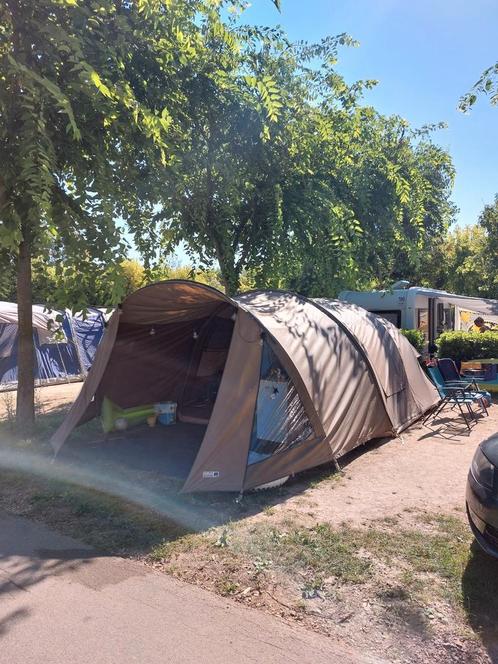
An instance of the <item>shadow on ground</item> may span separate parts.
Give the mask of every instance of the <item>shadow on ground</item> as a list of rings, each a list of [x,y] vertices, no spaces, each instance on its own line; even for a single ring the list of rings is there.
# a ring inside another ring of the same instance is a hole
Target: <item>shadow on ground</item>
[[[477,543],[473,542],[468,562],[462,576],[462,587],[463,603],[470,625],[481,637],[482,641],[488,652],[492,662],[498,662],[498,561],[481,551]]]
[[[28,600],[30,588],[50,577],[69,572],[77,572],[83,567],[89,564],[96,554],[95,550],[87,547],[70,548],[71,540],[64,539],[64,547],[55,548],[36,548],[36,535],[42,544],[53,545],[52,534],[42,527],[25,520],[3,514],[0,510],[0,639],[15,624],[30,616],[31,610],[24,606],[11,610],[9,600],[16,600],[18,595],[21,602]]]
[[[77,428],[54,462],[48,441],[51,434],[62,420],[67,408],[61,407],[40,418],[38,439],[29,445],[0,444],[0,467],[40,476],[46,480],[67,482],[77,486],[101,492],[152,511],[168,522],[184,532],[201,531],[249,516],[288,500],[322,481],[338,475],[335,466],[331,463],[302,472],[279,488],[248,493],[240,501],[235,493],[181,494],[181,489],[201,443],[205,427],[197,425],[178,424],[173,427],[138,427],[124,433],[117,432],[106,437],[102,434],[99,421],[95,420]],[[464,444],[466,437],[461,438],[465,424],[442,416],[437,422],[438,430],[420,428],[420,439],[433,438]],[[340,465],[344,469],[357,458],[393,441],[385,438],[371,441],[341,458]],[[84,505],[71,507],[77,510],[85,510]],[[5,429],[1,427],[0,434],[3,438]],[[55,498],[50,508],[57,507]],[[101,519],[105,512],[100,511]]]
[[[37,477],[45,483],[44,487],[26,497],[25,504],[14,508],[13,512],[42,520],[41,516],[50,515],[49,524],[61,527],[61,532],[68,532],[66,516],[72,520],[86,523],[87,532],[94,528],[100,533],[99,521],[108,519],[110,509],[116,526],[107,536],[105,542],[90,542],[97,547],[118,555],[133,544],[138,554],[162,540],[174,538],[189,532],[199,532],[253,515],[287,501],[323,481],[339,476],[333,463],[311,469],[290,478],[284,486],[270,490],[249,492],[240,501],[235,493],[181,494],[181,489],[201,443],[205,426],[178,424],[173,427],[138,427],[124,433],[117,432],[106,437],[102,433],[99,420],[94,420],[76,429],[54,463],[48,439],[64,417],[67,407],[60,407],[39,418],[37,439],[28,444],[14,444],[6,438],[7,430],[3,422],[0,426],[0,468]],[[429,438],[466,445],[465,424],[456,418],[440,415],[435,423],[437,430],[419,426],[419,441]],[[361,456],[392,442],[386,438],[371,441],[341,458],[340,463],[343,469]],[[112,501],[125,501],[140,511],[140,524],[130,519],[120,522],[120,507]],[[97,503],[86,490],[100,492]],[[76,537],[81,536],[76,528],[68,533]],[[152,512],[152,523],[148,523],[146,512]],[[84,495],[74,497],[79,488]],[[0,505],[9,508],[4,499]]]

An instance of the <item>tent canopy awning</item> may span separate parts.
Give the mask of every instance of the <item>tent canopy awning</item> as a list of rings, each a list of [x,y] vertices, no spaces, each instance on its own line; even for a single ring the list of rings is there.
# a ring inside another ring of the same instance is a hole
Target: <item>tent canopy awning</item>
[[[447,304],[451,304],[458,307],[484,315],[493,316],[498,316],[498,300],[461,295],[455,294],[433,289],[417,288],[417,294],[437,299],[442,302]]]
[[[32,310],[33,314],[33,327],[46,333],[49,330],[53,331],[59,328],[60,324],[56,321],[56,317],[60,312],[55,310],[49,311],[42,305],[33,305]],[[0,302],[0,324],[18,324],[18,307],[16,303],[4,302]]]

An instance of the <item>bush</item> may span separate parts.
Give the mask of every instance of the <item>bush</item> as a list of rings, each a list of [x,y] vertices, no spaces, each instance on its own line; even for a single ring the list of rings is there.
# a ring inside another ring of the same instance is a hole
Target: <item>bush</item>
[[[448,357],[456,361],[462,361],[483,359],[498,358],[498,332],[475,333],[459,331],[452,331],[450,332],[445,332],[439,336],[436,342],[438,349],[438,358]]]
[[[425,344],[425,339],[424,334],[420,330],[410,329],[400,329],[401,333],[406,337],[411,344],[419,353],[423,352]]]

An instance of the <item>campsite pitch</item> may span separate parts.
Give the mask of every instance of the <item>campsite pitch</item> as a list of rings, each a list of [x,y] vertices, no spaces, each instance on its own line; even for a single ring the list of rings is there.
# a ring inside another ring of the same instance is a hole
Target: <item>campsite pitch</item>
[[[162,482],[157,471],[127,468],[108,459],[104,471],[149,489],[148,498],[156,496],[155,513],[147,504],[133,505],[120,498],[62,481],[65,477],[35,479],[13,471],[2,473],[0,506],[12,513],[30,517],[112,553],[128,557],[236,601],[335,638],[366,653],[379,654],[393,662],[487,662],[497,660],[498,565],[481,554],[473,544],[463,513],[466,474],[477,442],[497,430],[498,414],[493,407],[489,418],[480,420],[469,436],[464,427],[444,416],[432,430],[417,424],[396,440],[368,445],[349,456],[340,475],[327,466],[298,476],[279,489],[246,495],[241,505],[234,503],[233,496],[217,494],[177,496],[175,482]],[[199,527],[164,519],[169,506],[196,517]],[[52,391],[57,390],[60,407],[63,391],[60,386],[41,390],[41,407],[53,399]],[[56,408],[46,415],[53,428],[62,415]],[[69,385],[68,402],[74,397],[74,385]],[[90,441],[97,433],[95,429],[85,432]],[[43,436],[47,436],[48,426],[42,425]]]

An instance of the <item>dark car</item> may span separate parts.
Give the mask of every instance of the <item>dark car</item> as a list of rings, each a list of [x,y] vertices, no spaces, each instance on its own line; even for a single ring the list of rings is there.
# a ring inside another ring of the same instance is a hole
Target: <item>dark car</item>
[[[477,449],[472,462],[468,477],[466,495],[467,513],[470,525],[476,540],[486,553],[498,558],[498,434],[482,442]]]

